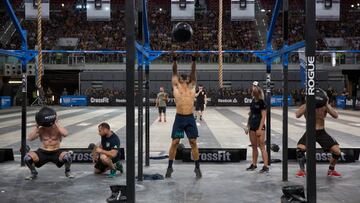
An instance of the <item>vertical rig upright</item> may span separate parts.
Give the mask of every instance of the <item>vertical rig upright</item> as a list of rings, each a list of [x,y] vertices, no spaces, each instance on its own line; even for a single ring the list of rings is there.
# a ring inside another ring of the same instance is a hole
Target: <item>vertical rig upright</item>
[[[125,0],[125,22],[126,44],[126,95],[126,153],[126,174],[127,196],[127,201],[131,203],[135,203],[135,113],[134,90],[135,68],[135,10],[135,5],[134,0]]]
[[[316,69],[316,58],[315,54],[316,48],[316,39],[315,6],[315,0],[306,0],[306,8],[305,39],[306,47],[305,54],[307,63],[306,78],[306,118],[306,131],[307,135],[306,144],[307,150],[306,157],[307,155],[306,164],[307,174],[306,179],[307,199],[309,203],[316,203],[316,165],[315,152],[316,142],[315,138],[316,134],[315,93]]]

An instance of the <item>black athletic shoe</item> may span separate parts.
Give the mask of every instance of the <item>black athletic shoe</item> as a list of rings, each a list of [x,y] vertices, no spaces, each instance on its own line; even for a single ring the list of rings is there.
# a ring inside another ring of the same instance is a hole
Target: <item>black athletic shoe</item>
[[[126,202],[127,198],[125,195],[124,190],[125,190],[124,186],[120,185],[112,185],[110,186],[111,192],[112,192],[110,197],[108,199],[107,197],[107,202],[110,203],[115,203]]]
[[[69,171],[66,171],[65,174],[66,177],[71,179],[76,177]]]
[[[202,177],[202,173],[200,169],[201,168],[195,168],[194,171],[196,175],[196,178],[199,179]]]
[[[203,120],[201,115],[200,117],[200,121],[202,121]]]
[[[37,178],[38,173],[35,169],[34,171],[31,171],[31,175],[25,178],[25,180],[32,180]]]
[[[245,169],[248,171],[252,171],[256,169],[257,167],[257,166],[252,164],[247,168]]]
[[[265,166],[263,166],[263,168],[258,172],[261,173],[268,173],[269,172],[269,168]]]
[[[173,168],[167,168],[166,175],[165,173],[165,178],[171,178],[171,174],[173,173]]]

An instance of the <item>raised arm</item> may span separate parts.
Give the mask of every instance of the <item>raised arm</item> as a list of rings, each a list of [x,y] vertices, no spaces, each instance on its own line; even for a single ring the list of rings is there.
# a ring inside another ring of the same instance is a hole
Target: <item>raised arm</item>
[[[338,117],[338,113],[334,108],[333,109],[329,103],[327,103],[326,108],[327,108],[327,112],[334,118],[337,119]]]
[[[58,120],[57,119],[55,123],[56,129],[57,127],[60,133],[63,137],[67,137],[68,136],[68,132],[65,128],[61,126]]]
[[[190,82],[195,86],[197,80],[196,75],[196,62],[195,64],[196,60],[196,58],[193,54],[192,59],[191,71],[190,78]]]
[[[178,84],[178,79],[179,81],[178,74],[177,61],[177,57],[175,54],[173,57],[173,65],[172,70],[173,68],[172,81],[172,85],[175,86]]]
[[[39,127],[36,125],[31,131],[28,135],[27,138],[29,141],[32,141],[38,138],[39,136]]]
[[[302,104],[304,105],[301,105],[297,111],[295,112],[296,118],[299,118],[305,114],[306,110],[306,104]]]

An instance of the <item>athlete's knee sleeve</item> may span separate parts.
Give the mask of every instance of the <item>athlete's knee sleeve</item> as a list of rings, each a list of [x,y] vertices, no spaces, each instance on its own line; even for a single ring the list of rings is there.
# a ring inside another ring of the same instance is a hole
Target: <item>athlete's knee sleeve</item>
[[[27,154],[23,157],[25,158],[23,159],[25,164],[29,167],[33,165],[34,162],[32,158],[29,154]]]
[[[337,160],[342,156],[339,154],[335,154],[337,153],[332,152],[332,157],[333,159]]]
[[[67,152],[63,157],[63,162],[66,163],[72,163],[72,152]]]
[[[305,157],[305,150],[300,148],[298,148],[297,147],[296,152],[297,159],[304,159]]]

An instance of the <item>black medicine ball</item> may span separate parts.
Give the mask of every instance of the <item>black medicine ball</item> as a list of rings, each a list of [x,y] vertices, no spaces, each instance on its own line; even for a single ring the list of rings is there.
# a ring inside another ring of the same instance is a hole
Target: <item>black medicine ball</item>
[[[288,198],[293,198],[291,199],[295,200],[294,202],[300,202],[298,203],[306,202],[305,200],[304,202],[305,196],[305,191],[303,186],[301,185],[289,185],[291,186],[286,186],[282,187],[282,189],[284,196]],[[297,200],[299,200],[299,201],[295,201]],[[290,201],[292,202],[294,201]]]
[[[279,145],[275,144],[271,144],[270,149],[274,152],[279,152],[280,148]]]
[[[320,108],[326,105],[328,101],[328,98],[326,92],[320,88],[316,88],[315,90],[315,94],[316,108]]]
[[[180,42],[187,42],[191,39],[193,32],[192,28],[191,27],[188,23],[180,22],[173,27],[172,34],[175,41]]]
[[[36,122],[39,126],[46,127],[50,127],[55,123],[57,114],[56,115],[56,111],[48,107],[44,107],[40,109],[39,112],[36,113],[35,118]]]

